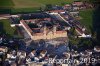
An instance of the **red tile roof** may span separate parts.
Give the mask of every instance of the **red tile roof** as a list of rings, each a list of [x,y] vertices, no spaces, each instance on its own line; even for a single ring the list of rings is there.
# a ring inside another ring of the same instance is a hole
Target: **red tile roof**
[[[24,20],[19,21],[25,26],[30,33],[34,33],[33,32],[29,27],[24,21]]]
[[[82,34],[84,33],[80,28],[76,28],[76,30]]]

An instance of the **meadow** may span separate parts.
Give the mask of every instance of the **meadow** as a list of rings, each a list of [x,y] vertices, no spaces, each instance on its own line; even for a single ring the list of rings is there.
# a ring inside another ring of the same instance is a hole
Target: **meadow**
[[[63,5],[67,3],[71,3],[75,0],[0,0],[0,12],[1,14],[6,13],[12,13],[12,14],[16,13],[14,14],[19,13],[23,13],[36,12],[39,10],[40,10],[41,6],[43,8],[47,7],[45,6],[49,4],[54,5]]]
[[[1,30],[0,31],[1,33],[5,33],[10,36],[13,36],[16,29],[14,26],[13,29],[10,25],[10,21],[8,20],[0,20],[0,26]]]
[[[66,3],[70,3],[74,1],[72,0],[0,0],[0,7],[5,7],[5,8],[9,7],[18,8],[26,8],[39,7],[47,5],[46,4],[59,5]]]

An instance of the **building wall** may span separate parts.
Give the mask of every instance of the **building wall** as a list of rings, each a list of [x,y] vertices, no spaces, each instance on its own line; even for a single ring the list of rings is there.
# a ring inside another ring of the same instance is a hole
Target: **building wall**
[[[52,39],[62,37],[66,37],[67,39],[67,32],[63,31],[60,31],[63,33],[55,33],[51,31],[47,34],[39,35],[33,35],[32,38],[34,40],[47,39]]]

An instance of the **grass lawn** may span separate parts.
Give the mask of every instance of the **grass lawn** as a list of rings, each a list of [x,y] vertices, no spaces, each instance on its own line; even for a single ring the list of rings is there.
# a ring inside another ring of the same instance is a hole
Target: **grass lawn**
[[[85,25],[88,30],[89,28],[89,32],[91,27],[92,27],[93,17],[93,9],[88,9],[86,10],[80,11],[80,16],[83,18],[79,21],[84,25]]]
[[[10,25],[10,21],[8,20],[0,20],[0,26],[1,24],[0,28],[2,28],[3,32],[9,35],[9,36],[13,36],[16,29],[17,28],[12,28]]]

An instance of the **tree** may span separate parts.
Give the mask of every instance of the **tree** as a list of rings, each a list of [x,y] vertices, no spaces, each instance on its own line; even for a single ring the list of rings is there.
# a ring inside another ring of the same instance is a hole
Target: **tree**
[[[81,47],[85,49],[86,48],[87,49],[88,48],[92,48],[92,40],[87,38],[81,38],[81,39],[79,43],[79,49]]]
[[[45,7],[44,5],[40,7],[40,11],[45,11],[46,7],[46,5]]]
[[[75,27],[73,27],[70,29],[70,33],[74,36],[76,35]]]
[[[52,8],[52,4],[47,4],[45,10],[51,10]]]

